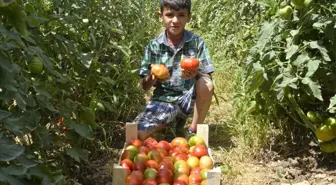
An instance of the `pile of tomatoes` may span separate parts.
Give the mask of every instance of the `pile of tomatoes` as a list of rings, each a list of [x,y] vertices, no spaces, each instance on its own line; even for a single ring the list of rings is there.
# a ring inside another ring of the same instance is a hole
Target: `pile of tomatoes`
[[[143,141],[136,139],[129,141],[122,153],[120,165],[125,168],[127,172],[126,185],[206,185],[207,181],[207,172],[213,168],[213,162],[209,155],[208,150],[203,138],[196,135],[187,140],[182,137],[175,137],[170,143],[164,140],[158,141],[150,137]]]

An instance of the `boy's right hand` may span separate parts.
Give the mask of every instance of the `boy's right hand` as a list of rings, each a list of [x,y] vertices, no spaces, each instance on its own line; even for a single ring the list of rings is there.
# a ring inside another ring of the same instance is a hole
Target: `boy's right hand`
[[[151,74],[151,80],[156,81],[154,82],[158,81],[162,83],[167,81],[168,79],[169,81],[170,76],[168,76],[168,77],[164,79],[160,79],[158,78],[153,74]]]

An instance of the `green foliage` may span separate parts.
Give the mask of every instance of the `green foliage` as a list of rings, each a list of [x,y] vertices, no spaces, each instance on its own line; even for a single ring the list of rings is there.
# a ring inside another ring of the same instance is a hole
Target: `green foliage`
[[[36,1],[30,0],[24,1],[16,0],[0,7],[0,138],[0,181],[11,185],[30,184],[64,184],[65,177],[74,165],[88,162],[92,152],[91,148],[100,144],[103,136],[95,134],[104,129],[97,121],[102,120],[116,120],[124,121],[133,117],[137,112],[139,105],[144,104],[143,92],[137,85],[138,81],[137,70],[145,45],[154,34],[158,26],[155,22],[154,14],[157,4],[151,1],[120,0],[108,1],[90,1],[82,0],[58,1],[48,0]]]
[[[307,118],[306,113],[310,111],[318,111],[326,117],[335,116],[336,76],[336,69],[335,65],[336,59],[336,3],[333,1],[306,1],[302,4],[293,6],[293,2],[284,2],[277,7],[280,12],[268,18],[260,25],[259,38],[251,49],[248,57],[246,61],[245,78],[246,93],[250,100],[256,102],[254,106],[254,113],[268,116],[268,120],[275,120],[284,116],[289,116],[296,122],[309,128],[313,131],[320,125],[315,125]],[[282,8],[292,6],[293,12],[289,17],[282,17]]]

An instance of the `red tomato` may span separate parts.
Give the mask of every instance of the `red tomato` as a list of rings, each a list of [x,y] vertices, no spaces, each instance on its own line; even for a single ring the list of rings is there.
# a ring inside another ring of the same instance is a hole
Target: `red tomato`
[[[168,152],[169,152],[169,151],[171,148],[170,144],[166,141],[163,140],[159,142],[156,146],[157,149],[163,149]]]
[[[195,146],[192,151],[191,153],[192,155],[200,158],[200,157],[208,155],[208,150],[206,146],[204,145],[195,145]]]
[[[137,139],[133,139],[129,141],[127,145],[133,145],[139,148],[142,144],[141,140]]]
[[[203,170],[202,169],[201,167],[195,167],[197,168],[193,168],[190,173],[191,174],[201,174],[199,173]]]
[[[198,60],[194,58],[183,58],[181,62],[180,63],[182,69],[190,70],[193,71],[198,69],[199,65],[199,60]]]
[[[189,184],[196,184],[194,183],[200,184],[202,182],[202,178],[201,178],[200,174],[191,174],[189,177]]]
[[[157,177],[156,179],[158,183],[167,183],[172,184],[173,182],[173,174],[170,170],[166,169],[160,169],[157,173]]]
[[[188,147],[184,146],[174,146],[171,150],[171,152],[185,153],[188,154],[189,152],[189,151]]]
[[[151,137],[146,138],[143,142],[143,146],[145,146],[149,148],[149,150],[151,150],[155,149],[156,145],[158,144],[157,140]]]
[[[174,166],[172,161],[168,159],[164,158],[160,164],[159,165],[159,169],[167,169],[171,171],[175,170],[174,169]]]
[[[120,166],[125,166],[132,167],[133,163],[132,160],[128,159],[125,159],[120,162]]]
[[[182,181],[187,184],[188,184],[189,180],[188,175],[184,174],[175,174],[174,181],[174,182],[178,181]]]
[[[168,154],[168,152],[166,150],[162,149],[158,149],[158,150],[160,153],[162,158],[166,157]]]
[[[187,185],[189,184],[181,180],[177,180],[175,181],[174,181],[173,185]]]
[[[139,151],[139,153],[143,153],[148,154],[149,150],[150,151],[148,147],[144,146],[140,146]]]
[[[188,148],[189,146],[188,142],[185,138],[181,137],[177,137],[173,139],[170,144],[171,144],[171,147],[179,146],[183,146]]]
[[[126,184],[129,185],[142,185],[142,184],[144,180],[144,176],[142,172],[138,171],[133,171],[127,176],[126,180]]]
[[[145,163],[145,167],[148,168],[153,168],[157,170],[159,169],[159,165],[157,161],[153,160],[149,160]]]
[[[143,183],[142,185],[158,185],[156,181],[157,180],[151,179],[146,179]]]
[[[145,163],[144,163],[140,161],[137,161],[133,163],[132,168],[133,170],[137,170],[143,173],[145,170]]]
[[[187,161],[188,157],[188,155],[184,153],[178,153],[174,158],[174,162],[178,161],[179,160],[183,160]]]

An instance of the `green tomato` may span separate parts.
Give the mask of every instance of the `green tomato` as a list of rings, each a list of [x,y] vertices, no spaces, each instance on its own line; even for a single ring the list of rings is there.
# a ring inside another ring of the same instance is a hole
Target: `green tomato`
[[[0,7],[5,7],[12,3],[13,2],[15,1],[13,0],[0,0]]]
[[[310,5],[313,0],[304,0],[304,6],[307,7]]]
[[[291,0],[292,3],[296,9],[302,9],[304,6],[304,0]]]
[[[42,73],[43,69],[43,64],[41,60],[37,57],[35,57],[29,62],[28,67],[31,73],[39,74]]]
[[[326,121],[325,119],[325,124],[328,125],[330,125],[332,127],[336,127],[336,119],[331,117],[329,117]]]
[[[323,152],[330,153],[336,152],[336,139],[333,140],[328,142],[322,142],[320,143],[320,147]]]
[[[318,112],[308,111],[307,114],[308,119],[313,123],[316,124],[321,124],[323,121],[321,116]]]
[[[293,10],[291,6],[288,5],[283,8],[279,9],[279,15],[284,18],[286,19],[290,19],[293,13]]]

